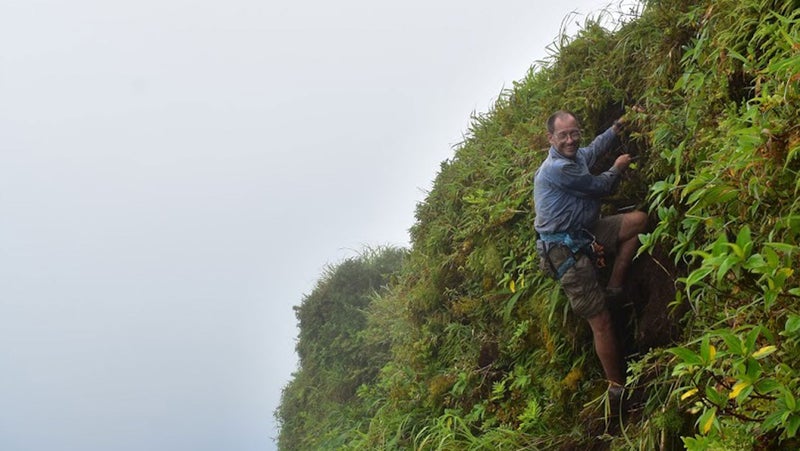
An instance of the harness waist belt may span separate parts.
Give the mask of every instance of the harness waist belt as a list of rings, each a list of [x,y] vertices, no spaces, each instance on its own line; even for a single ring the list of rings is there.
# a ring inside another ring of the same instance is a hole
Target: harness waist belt
[[[559,280],[576,262],[575,254],[581,251],[583,251],[595,241],[594,235],[583,229],[576,232],[549,232],[539,233],[539,238],[543,243],[544,257],[552,269],[556,279]],[[549,253],[549,245],[556,243],[562,244],[570,250],[571,255],[556,268],[550,260]]]
[[[590,244],[595,238],[585,230],[575,232],[549,232],[539,233],[539,238],[544,242],[548,244],[555,243],[565,244],[574,254],[582,248]]]

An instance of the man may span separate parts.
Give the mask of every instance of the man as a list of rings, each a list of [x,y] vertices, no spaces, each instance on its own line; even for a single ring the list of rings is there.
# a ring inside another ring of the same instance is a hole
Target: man
[[[539,235],[537,246],[542,262],[542,269],[558,278],[569,300],[573,312],[587,320],[592,330],[595,349],[609,383],[609,396],[619,402],[625,381],[624,366],[618,341],[614,332],[610,313],[606,304],[607,298],[616,298],[621,293],[625,274],[639,245],[638,234],[645,231],[647,216],[644,212],[637,211],[600,218],[600,199],[612,193],[620,177],[632,161],[629,154],[619,155],[610,169],[598,175],[592,175],[589,171],[599,157],[608,152],[614,139],[624,128],[624,115],[586,147],[580,148],[581,130],[577,119],[571,112],[561,110],[553,114],[547,121],[547,135],[551,146],[548,156],[534,176],[535,228]],[[606,289],[600,287],[595,261],[601,253],[617,254]]]

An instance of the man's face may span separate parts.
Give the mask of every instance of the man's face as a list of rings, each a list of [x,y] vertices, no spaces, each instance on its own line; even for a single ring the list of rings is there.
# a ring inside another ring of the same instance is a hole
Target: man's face
[[[562,155],[568,158],[574,158],[579,147],[581,132],[576,119],[569,115],[557,117],[554,122],[554,129],[553,133],[548,133],[548,139],[552,146]]]

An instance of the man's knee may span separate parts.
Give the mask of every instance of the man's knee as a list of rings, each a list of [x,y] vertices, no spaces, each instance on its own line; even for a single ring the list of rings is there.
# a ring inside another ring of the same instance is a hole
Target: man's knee
[[[640,233],[644,231],[646,227],[648,219],[648,215],[642,211],[635,211],[630,213],[631,219],[632,227],[639,231]]]
[[[634,237],[640,233],[643,233],[646,229],[648,218],[647,214],[642,211],[636,211],[624,214],[622,225],[620,232],[620,236],[626,238]]]
[[[604,309],[597,314],[587,319],[593,332],[594,336],[605,336],[609,334],[613,333],[612,321],[611,319],[610,312],[606,309]]]

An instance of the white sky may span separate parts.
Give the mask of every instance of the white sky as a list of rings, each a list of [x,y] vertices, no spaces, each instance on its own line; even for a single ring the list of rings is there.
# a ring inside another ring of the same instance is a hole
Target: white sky
[[[486,112],[503,88],[522,78],[533,61],[543,58],[568,12],[591,13],[608,1],[541,2],[517,0],[384,2],[360,0],[326,1],[184,0],[4,0],[0,7],[0,448],[5,451],[275,450],[273,411],[295,365],[296,320],[291,308],[312,290],[325,264],[335,263],[368,245],[407,244],[415,206],[468,126],[471,111]]]

